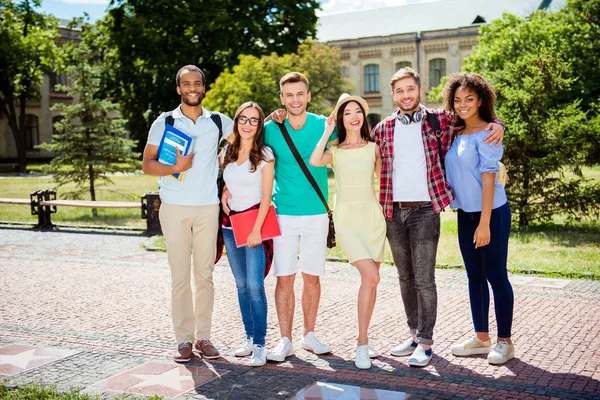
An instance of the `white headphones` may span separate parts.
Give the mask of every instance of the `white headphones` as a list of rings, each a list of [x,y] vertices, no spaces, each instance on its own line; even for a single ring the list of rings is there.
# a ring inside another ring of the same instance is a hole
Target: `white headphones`
[[[416,111],[411,114],[404,114],[398,115],[397,119],[400,123],[404,125],[408,125],[412,123],[419,123],[423,120],[423,116],[421,112],[422,111]]]

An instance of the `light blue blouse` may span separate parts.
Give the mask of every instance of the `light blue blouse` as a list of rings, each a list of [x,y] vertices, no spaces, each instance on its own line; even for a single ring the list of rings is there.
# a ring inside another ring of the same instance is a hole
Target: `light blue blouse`
[[[498,171],[498,163],[501,159],[503,154],[503,145],[497,146],[485,143],[484,139],[491,131],[485,130],[474,134],[458,135],[445,157],[446,177],[453,190],[455,198],[449,206],[454,209],[461,209],[466,212],[480,212],[482,208],[482,172],[494,173]],[[507,203],[506,193],[503,186],[495,180],[493,210]]]

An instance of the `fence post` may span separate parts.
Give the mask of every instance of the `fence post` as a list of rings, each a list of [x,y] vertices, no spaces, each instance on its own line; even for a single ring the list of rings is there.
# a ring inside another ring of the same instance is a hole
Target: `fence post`
[[[142,203],[141,211],[142,215],[141,214],[142,219],[146,219],[147,223],[147,236],[162,235],[162,231],[159,218],[159,212],[161,201],[158,192],[150,192],[144,194],[141,199]]]
[[[56,213],[56,206],[43,206],[39,204],[43,201],[56,200],[56,192],[52,190],[38,190],[30,193],[31,203],[31,209],[32,215],[38,215],[38,224],[33,228],[41,230],[52,230],[57,227],[52,223],[50,215],[52,213]]]

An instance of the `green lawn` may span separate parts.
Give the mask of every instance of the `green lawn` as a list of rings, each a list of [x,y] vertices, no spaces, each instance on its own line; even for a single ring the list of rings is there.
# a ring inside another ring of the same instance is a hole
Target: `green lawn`
[[[0,382],[0,400],[97,400],[106,398],[106,396],[91,395],[82,393],[79,389],[75,389],[68,391],[61,392],[50,386],[41,386],[34,384],[18,387],[10,387]],[[127,399],[134,398],[131,396],[123,395],[115,398],[119,399]],[[163,397],[157,396],[152,396],[147,398],[150,400],[159,400]]]
[[[600,221],[587,221],[570,226],[551,224],[513,231],[509,245],[509,271],[517,273],[532,273],[549,276],[578,277],[593,279],[600,279]],[[53,223],[72,224],[121,226],[145,228],[145,221],[141,219],[139,210],[115,210],[99,209],[97,218],[92,217],[91,209],[59,207],[57,213],[52,215]],[[116,185],[98,189],[98,200],[127,201],[139,201],[142,194],[157,190],[157,178],[145,175],[113,177]],[[437,261],[440,267],[455,267],[463,265],[457,242],[456,212],[449,210],[442,214],[442,227]],[[50,177],[28,176],[22,177],[0,178],[1,197],[28,198],[30,192],[55,186]],[[0,204],[0,221],[14,221],[37,222],[36,217],[32,216],[28,206]],[[600,180],[600,166],[586,170],[586,176]],[[340,248],[329,250],[329,256],[333,258],[346,259]],[[391,262],[392,258],[387,247],[384,260]],[[72,187],[58,189],[58,196],[67,191]],[[334,190],[335,183],[330,178],[330,189]],[[164,241],[158,240],[159,246],[164,246]]]

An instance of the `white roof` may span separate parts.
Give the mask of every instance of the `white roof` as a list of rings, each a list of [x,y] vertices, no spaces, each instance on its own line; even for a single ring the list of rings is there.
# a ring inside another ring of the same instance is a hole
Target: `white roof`
[[[317,40],[323,42],[370,37],[385,36],[398,34],[449,29],[471,26],[479,15],[487,22],[501,17],[503,12],[508,12],[523,17],[538,9],[543,4],[549,2],[542,0],[438,0],[423,3],[336,14],[324,15],[319,18]],[[566,0],[551,0],[549,10],[554,11],[565,5]]]

